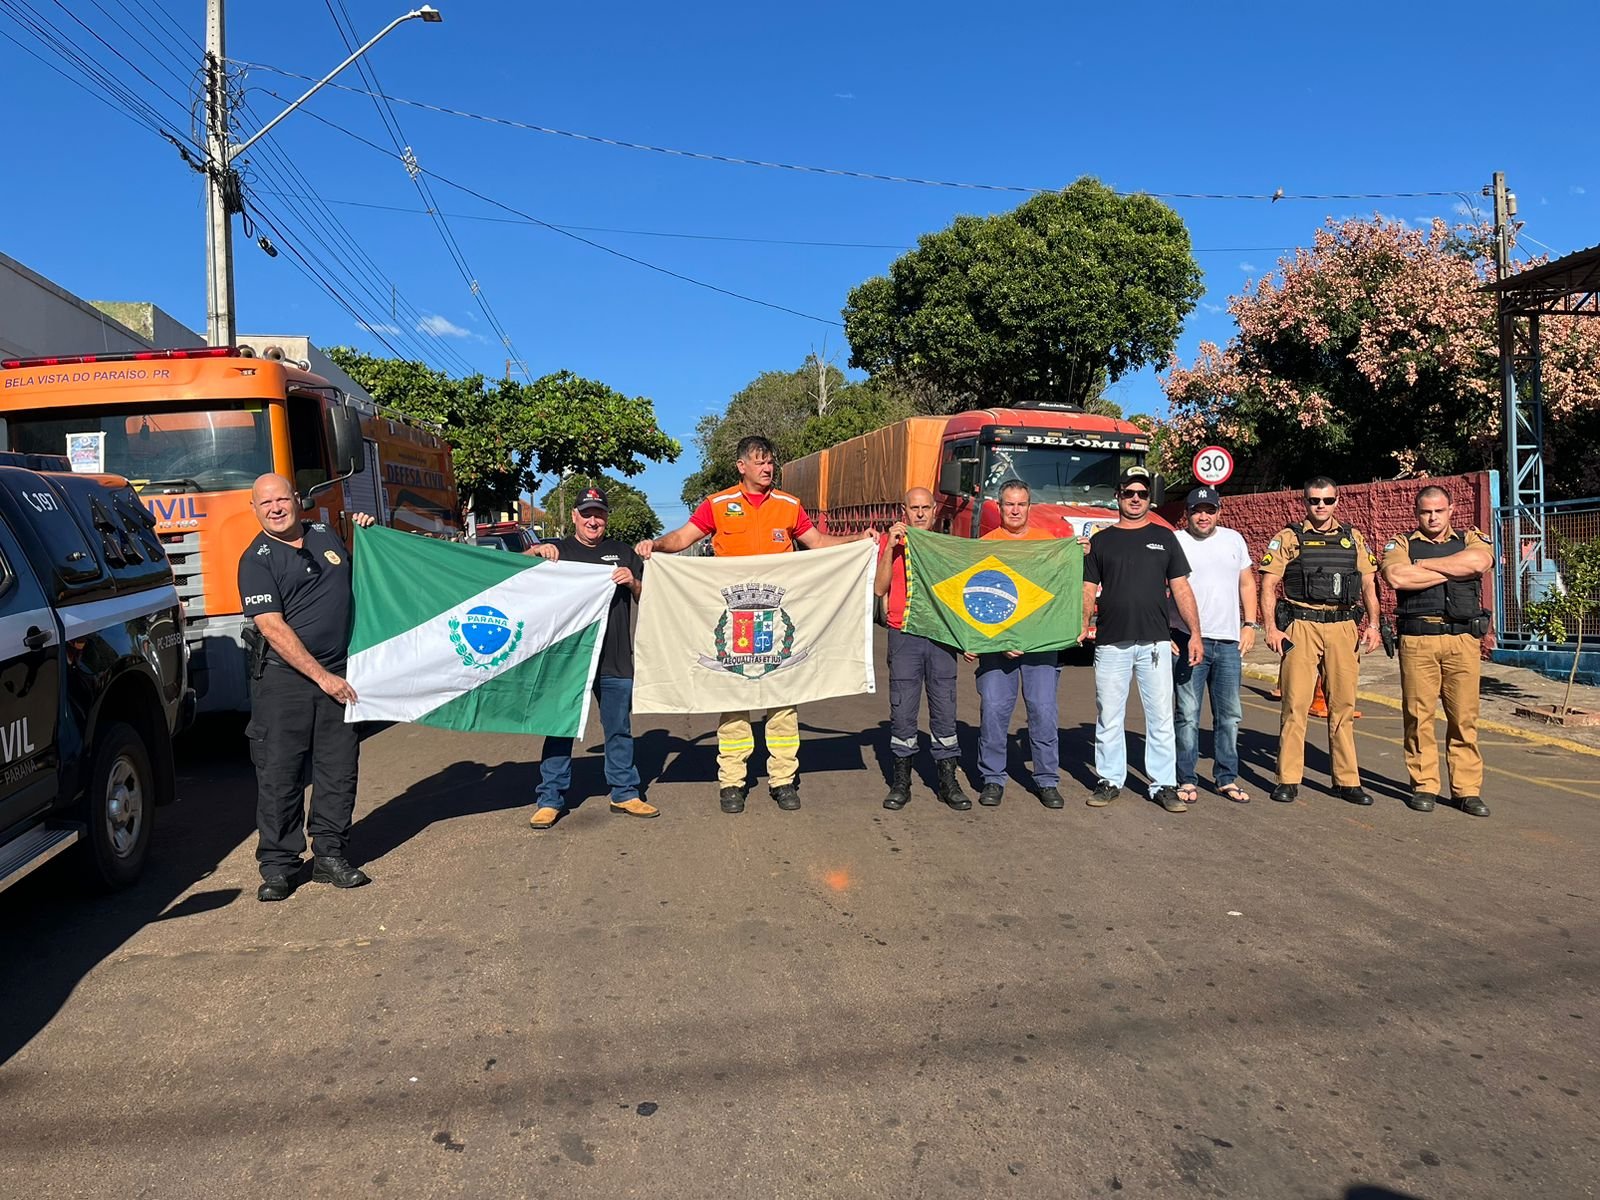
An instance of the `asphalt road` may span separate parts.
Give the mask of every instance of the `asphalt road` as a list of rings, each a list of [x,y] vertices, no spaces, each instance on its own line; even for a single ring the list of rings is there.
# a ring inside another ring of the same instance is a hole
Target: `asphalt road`
[[[376,882],[352,893],[309,884],[279,906],[254,901],[252,781],[236,725],[209,725],[184,746],[181,805],[162,812],[152,868],[138,887],[115,897],[79,898],[63,870],[44,871],[1,897],[0,1196],[54,1196],[882,1196],[1577,1197],[1595,1195],[1599,1177],[1600,759],[1490,735],[1489,820],[1404,809],[1397,713],[1370,707],[1359,725],[1362,762],[1379,804],[1358,810],[1326,794],[1326,754],[1313,748],[1300,803],[1265,800],[1276,719],[1260,684],[1249,684],[1245,748],[1256,802],[1238,807],[1209,792],[1183,816],[1128,795],[1106,811],[1085,808],[1093,695],[1088,669],[1074,668],[1061,687],[1068,808],[1050,813],[1014,783],[1000,808],[955,815],[932,800],[925,777],[902,813],[880,808],[887,701],[864,696],[803,709],[803,810],[780,813],[760,788],[737,818],[716,811],[711,718],[642,719],[639,758],[664,817],[648,822],[608,814],[597,755],[580,759],[575,788],[596,796],[547,834],[527,830],[534,741],[393,727],[366,741],[355,848]],[[977,703],[969,671],[962,690],[963,741],[971,745]]]

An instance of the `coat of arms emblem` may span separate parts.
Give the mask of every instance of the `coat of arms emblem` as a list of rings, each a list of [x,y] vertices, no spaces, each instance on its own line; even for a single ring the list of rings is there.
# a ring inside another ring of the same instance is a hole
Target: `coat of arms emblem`
[[[781,604],[786,589],[774,585],[751,582],[720,589],[726,607],[714,630],[715,657],[699,656],[700,665],[752,679],[758,679],[805,660],[809,651],[793,651],[797,625]]]

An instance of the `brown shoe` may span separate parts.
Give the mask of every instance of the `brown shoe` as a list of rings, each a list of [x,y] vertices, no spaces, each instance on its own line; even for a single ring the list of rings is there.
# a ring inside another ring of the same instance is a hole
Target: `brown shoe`
[[[540,806],[535,811],[530,819],[530,827],[535,830],[542,831],[547,830],[554,826],[563,814],[561,810],[547,806]]]
[[[609,809],[612,814],[628,815],[643,818],[653,818],[659,816],[659,810],[638,797],[634,797],[620,802],[612,801]]]

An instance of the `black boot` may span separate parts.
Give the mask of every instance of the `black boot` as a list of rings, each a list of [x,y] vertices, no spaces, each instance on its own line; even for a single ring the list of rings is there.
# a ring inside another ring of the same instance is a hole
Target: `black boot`
[[[883,807],[892,810],[898,810],[904,807],[909,800],[912,774],[911,761],[910,757],[894,757],[892,765],[892,776],[889,790],[883,801]]]
[[[940,760],[936,763],[938,774],[937,797],[954,811],[969,811],[973,804],[961,788],[958,773],[958,760],[954,758]]]

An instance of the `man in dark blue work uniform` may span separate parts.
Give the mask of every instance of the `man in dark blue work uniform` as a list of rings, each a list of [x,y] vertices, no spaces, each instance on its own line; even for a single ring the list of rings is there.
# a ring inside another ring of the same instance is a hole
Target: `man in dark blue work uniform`
[[[284,901],[294,891],[309,831],[314,852],[312,880],[347,889],[369,883],[368,875],[348,863],[346,847],[356,796],[358,741],[355,726],[344,721],[344,706],[357,697],[343,677],[347,657],[353,601],[349,550],[323,522],[303,522],[299,499],[289,479],[272,473],[256,479],[251,502],[263,530],[247,547],[237,569],[243,609],[267,644],[265,660],[252,686],[252,715],[247,731],[258,781],[258,862],[263,881],[257,894],[260,901]],[[309,758],[313,793],[308,821],[304,809],[304,777]],[[374,523],[367,514],[352,514],[353,523],[365,527]]]

